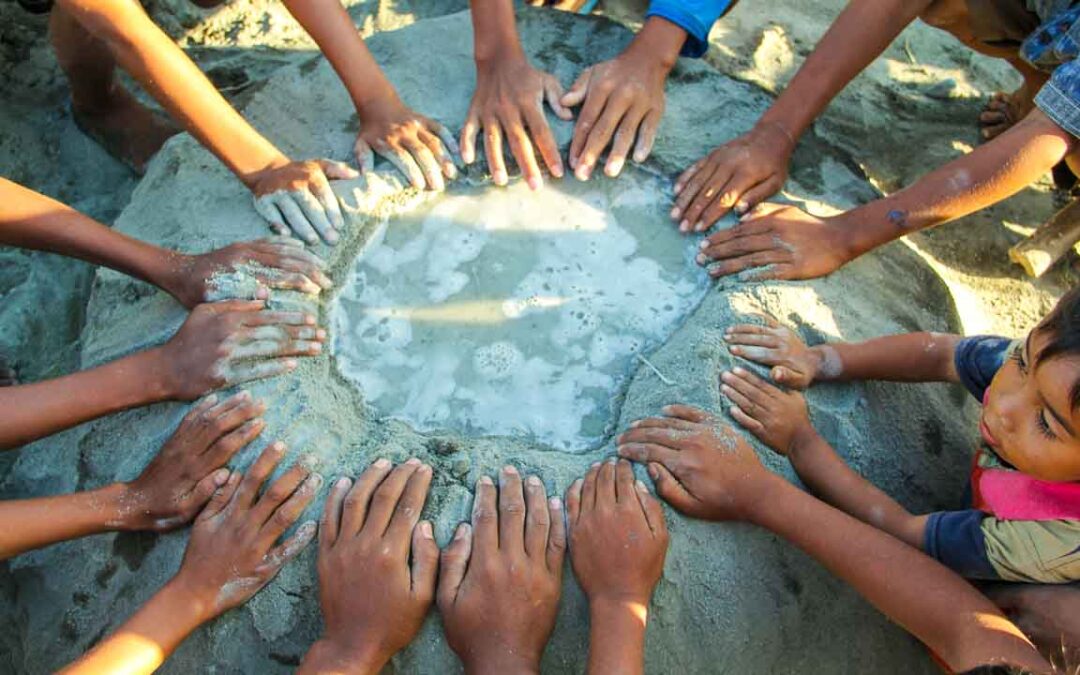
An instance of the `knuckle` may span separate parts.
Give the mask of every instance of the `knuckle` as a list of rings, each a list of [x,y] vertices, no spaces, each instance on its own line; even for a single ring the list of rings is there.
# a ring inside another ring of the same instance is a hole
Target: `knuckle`
[[[525,506],[523,502],[513,500],[515,501],[509,501],[501,505],[500,506],[500,510],[504,513],[510,515],[517,515],[525,513]]]
[[[279,527],[286,528],[292,523],[295,518],[292,508],[281,508],[276,511],[272,517],[272,521]]]

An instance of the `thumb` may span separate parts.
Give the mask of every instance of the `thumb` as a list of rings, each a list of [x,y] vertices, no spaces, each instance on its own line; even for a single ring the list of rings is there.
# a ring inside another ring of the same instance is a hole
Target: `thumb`
[[[220,468],[204,477],[197,483],[188,496],[192,506],[196,509],[200,510],[214,497],[218,490],[224,487],[230,478],[230,471],[226,468]]]
[[[579,105],[584,101],[588,89],[588,85],[591,75],[592,69],[588,68],[579,75],[568,92],[563,95],[560,100],[561,105],[567,107],[573,107]]]
[[[370,172],[374,170],[374,152],[368,143],[358,136],[354,146],[354,153],[360,172],[365,173]]]
[[[197,520],[206,520],[220,513],[228,504],[236,490],[239,484],[241,476],[240,472],[231,472],[225,483],[214,492],[208,503],[199,515]]]
[[[262,300],[238,300],[234,299],[209,303],[205,304],[214,314],[222,314],[232,312],[250,312],[259,311],[265,308],[265,302]]]
[[[420,521],[413,530],[412,541],[412,591],[414,595],[422,600],[425,606],[430,605],[434,597],[439,561],[439,549],[434,539],[431,521]]]
[[[438,603],[441,611],[445,612],[448,607],[454,604],[460,587],[466,573],[472,546],[472,526],[467,523],[463,523],[458,526],[453,540],[440,554],[440,575],[438,585]]]
[[[563,89],[558,79],[553,76],[548,76],[544,82],[544,88],[545,98],[556,116],[564,120],[569,120],[573,118],[572,112],[560,102],[563,97]]]
[[[322,159],[319,164],[328,179],[352,179],[360,176],[359,172],[342,162],[330,160]]]
[[[648,472],[654,483],[658,495],[678,510],[692,516],[698,509],[698,500],[692,495],[687,490],[669,470],[662,464],[653,462],[648,464]]]

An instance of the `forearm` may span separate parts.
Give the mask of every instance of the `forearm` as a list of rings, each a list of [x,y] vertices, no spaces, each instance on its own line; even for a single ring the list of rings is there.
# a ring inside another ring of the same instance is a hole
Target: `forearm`
[[[996,203],[1018,192],[1052,169],[1074,147],[1075,139],[1036,109],[1022,121],[994,140],[928,174],[909,187],[890,196],[836,216],[832,219],[847,230],[849,251],[853,258],[902,236],[964,216]]]
[[[850,515],[890,534],[917,549],[922,549],[922,538],[925,527],[925,517],[915,517],[894,500],[850,468],[818,433],[811,429],[794,443],[789,453],[790,460],[801,480],[823,500]]]
[[[604,675],[610,673],[625,675],[644,673],[643,655],[645,631],[647,619],[647,603],[612,603],[600,601],[590,601],[590,637],[587,672],[591,675]]]
[[[0,561],[50,544],[108,531],[127,529],[131,520],[129,496],[125,484],[115,483],[98,489],[70,494],[36,498],[0,501],[0,522],[6,523],[0,530]]]
[[[956,673],[997,661],[1029,668],[1036,672],[1045,672],[1049,667],[1019,630],[1009,622],[995,606],[957,575],[922,553],[873,527],[866,525],[804,493],[777,476],[773,476],[750,520],[790,541],[854,588],[880,611],[921,640]]]
[[[931,0],[852,0],[836,19],[786,88],[759,120],[758,126],[777,125],[794,141],[804,132],[844,87],[886,49],[897,36],[931,4]]]
[[[524,58],[524,54],[517,31],[512,0],[470,0],[470,5],[474,37],[474,57],[478,65],[505,59]]]
[[[641,56],[658,64],[667,72],[674,67],[687,36],[687,32],[679,26],[661,17],[654,16],[648,18],[642,28],[635,36],[624,52],[628,56]]]
[[[0,388],[0,450],[13,448],[96,418],[130,408],[170,399],[172,395],[165,366],[160,356],[160,350],[155,348],[129,356],[90,370],[38,383]]]
[[[303,659],[297,671],[298,675],[363,675],[380,673],[387,660],[367,650],[361,649],[351,649],[337,644],[330,640],[323,638],[313,644]]]
[[[818,365],[814,381],[833,380],[841,381],[862,380],[878,380],[912,382],[958,382],[954,361],[956,347],[962,337],[957,335],[921,332],[888,336],[855,343],[830,343],[814,346],[810,350],[816,357]]]
[[[0,203],[4,204],[0,217],[0,244],[51,252],[84,260],[93,264],[108,267],[148,282],[174,294],[175,277],[187,256],[142,242],[115,231],[59,202],[0,177]]]
[[[88,31],[106,42],[120,65],[133,77],[194,136],[205,145],[250,188],[259,171],[288,164],[288,158],[256,131],[229,105],[212,84],[174,42],[153,23],[135,0],[59,0]]]
[[[174,582],[170,581],[117,630],[102,641],[89,652],[60,672],[68,674],[114,674],[133,675],[153,673],[171,654],[187,636],[206,620],[202,604]]]
[[[372,101],[398,97],[396,91],[386,78],[358,33],[348,13],[338,0],[283,0],[290,12],[318,45],[344,84],[358,112],[362,112],[365,106]]]

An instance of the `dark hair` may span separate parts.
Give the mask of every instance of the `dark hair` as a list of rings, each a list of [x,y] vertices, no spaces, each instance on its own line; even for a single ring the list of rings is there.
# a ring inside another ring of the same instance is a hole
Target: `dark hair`
[[[985,665],[961,673],[960,675],[1025,675],[1029,671],[1004,665]]]
[[[1068,356],[1080,356],[1080,285],[1072,289],[1062,297],[1054,308],[1035,329],[1048,337],[1048,341],[1033,361],[1037,363],[1054,358]],[[1073,384],[1070,394],[1070,402],[1073,409],[1080,407],[1080,379]]]

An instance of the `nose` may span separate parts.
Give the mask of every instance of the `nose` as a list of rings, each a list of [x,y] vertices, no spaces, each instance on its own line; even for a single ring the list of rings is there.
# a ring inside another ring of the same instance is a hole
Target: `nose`
[[[1020,397],[1013,395],[1005,395],[989,397],[986,408],[989,417],[996,422],[996,426],[1004,433],[1011,433],[1015,431],[1016,423],[1021,405]]]

